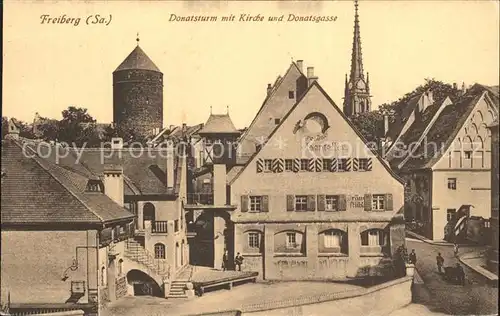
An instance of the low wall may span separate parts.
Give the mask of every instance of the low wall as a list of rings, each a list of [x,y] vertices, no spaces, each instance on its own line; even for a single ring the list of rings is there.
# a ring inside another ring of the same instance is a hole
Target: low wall
[[[306,297],[300,300],[283,301],[270,303],[257,304],[245,306],[241,309],[242,315],[262,316],[273,315],[297,315],[295,316],[304,315],[326,316],[337,315],[354,315],[352,316],[364,315],[379,316],[386,315],[411,303],[412,296],[411,291],[412,277],[405,277],[400,279],[395,280],[369,288],[331,294],[319,297]]]
[[[84,311],[82,310],[75,310],[71,311],[67,311],[51,313],[37,314],[30,314],[30,316],[82,316],[84,315]]]

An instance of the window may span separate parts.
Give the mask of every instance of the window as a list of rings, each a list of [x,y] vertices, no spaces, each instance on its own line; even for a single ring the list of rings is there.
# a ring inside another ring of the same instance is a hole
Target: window
[[[454,219],[456,214],[456,209],[447,209],[447,220],[448,222]]]
[[[359,159],[358,170],[361,171],[366,171],[368,168],[368,159],[366,158],[361,158]]]
[[[327,210],[334,211],[338,210],[338,196],[332,195],[327,195],[325,198],[325,209]]]
[[[373,195],[372,200],[372,210],[379,211],[384,210],[384,203],[385,199],[384,195]]]
[[[330,171],[331,169],[332,160],[330,159],[323,159],[322,164],[322,170],[325,171]]]
[[[249,248],[260,248],[260,234],[256,232],[251,232],[249,233],[248,234],[248,244]]]
[[[294,99],[294,91],[289,91],[289,99]]]
[[[179,230],[179,220],[175,220],[174,223],[174,232],[178,232]]]
[[[156,259],[165,259],[165,246],[163,244],[159,243],[158,243],[154,245],[155,260]]]
[[[347,167],[347,159],[343,158],[344,159],[339,159],[338,162],[338,171],[346,171]]]
[[[301,159],[300,162],[300,170],[303,171],[307,171],[309,170],[308,165],[309,167],[309,160],[307,159]]]
[[[297,247],[296,238],[296,233],[294,232],[289,232],[291,233],[286,233],[286,248],[290,249],[291,248],[295,248]]]
[[[340,231],[328,231],[324,233],[324,246],[327,248],[341,247],[341,242],[342,234]]]
[[[268,171],[266,172],[272,171],[272,160],[270,159],[265,159],[264,162],[264,171]]]
[[[387,242],[387,238],[388,236],[384,231],[380,230],[372,229],[373,230],[364,231],[361,235],[361,242],[362,246],[385,246]]]
[[[295,199],[295,210],[298,211],[307,211],[307,196],[296,196]]]
[[[456,190],[457,179],[455,178],[449,178],[448,177],[447,182],[448,189],[452,190]]]
[[[467,159],[471,159],[472,157],[472,151],[464,151],[464,158]]]
[[[293,169],[293,160],[291,159],[285,159],[285,171],[292,171]]]
[[[259,212],[262,210],[262,197],[260,196],[250,196],[250,211]]]
[[[274,121],[277,126],[280,122],[280,119],[279,118],[275,118]]]

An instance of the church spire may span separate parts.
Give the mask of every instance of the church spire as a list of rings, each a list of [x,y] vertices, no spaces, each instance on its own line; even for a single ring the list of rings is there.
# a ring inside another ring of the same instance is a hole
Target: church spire
[[[351,68],[348,82],[346,73],[346,83],[344,101],[344,113],[349,117],[356,114],[370,111],[371,107],[369,81],[368,74],[365,81],[362,56],[358,8],[358,0],[354,0],[355,11],[354,18],[354,30],[351,57]]]
[[[353,39],[353,43],[351,59],[351,70],[350,77],[351,81],[355,81],[358,79],[364,79],[363,64],[362,60],[361,43],[359,22],[358,7],[358,0],[354,0],[355,9],[354,32]]]

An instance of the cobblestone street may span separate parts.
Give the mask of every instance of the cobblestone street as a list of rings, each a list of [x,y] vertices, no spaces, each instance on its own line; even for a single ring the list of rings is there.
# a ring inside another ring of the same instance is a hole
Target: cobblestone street
[[[440,251],[445,261],[444,265],[447,266],[455,265],[459,260],[453,256],[453,247],[429,244],[418,240],[407,240],[408,250],[415,249],[417,254],[417,261],[416,266],[419,273],[426,285],[414,287],[414,299],[415,303],[424,305],[434,312],[438,312],[455,315],[488,315],[497,314],[498,305],[497,296],[497,289],[489,285],[486,278],[462,264],[466,275],[466,286],[450,284],[443,280],[437,271],[436,262],[435,258]],[[462,247],[459,253],[462,254],[473,250],[472,248]]]

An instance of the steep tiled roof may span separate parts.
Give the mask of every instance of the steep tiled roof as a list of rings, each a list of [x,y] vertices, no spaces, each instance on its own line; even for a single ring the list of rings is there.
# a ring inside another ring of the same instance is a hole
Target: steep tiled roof
[[[417,143],[420,138],[431,122],[433,118],[441,106],[442,103],[435,102],[435,103],[427,107],[422,114],[409,128],[399,139],[399,143],[403,144],[406,146],[410,146],[410,150],[412,145]],[[401,157],[394,157],[390,161],[391,166],[396,167],[407,157],[405,156]]]
[[[160,150],[149,148],[142,149],[144,150],[127,148],[122,150],[100,149],[88,149],[82,151],[80,161],[95,174],[102,176],[105,164],[123,164],[124,175],[129,179],[129,183],[125,182],[126,195],[132,194],[135,188],[142,194],[146,195],[163,194],[175,194],[177,185],[172,189],[167,188],[167,174],[166,176],[167,165],[166,152]]]
[[[347,123],[366,146],[370,150],[374,157],[376,157],[382,165],[391,175],[396,180],[403,184],[403,180],[398,176],[373,148],[368,145],[368,142],[355,126],[338,107],[335,103],[317,81],[314,81],[303,94],[295,103],[287,113],[286,113],[281,121],[271,133],[267,139],[271,139],[274,134],[278,131],[281,126],[300,103],[303,99],[313,87],[317,88],[334,108],[338,113]],[[245,169],[255,158],[260,151],[255,151],[252,155],[246,162],[244,166],[236,166],[239,168],[235,169],[233,168],[235,174],[231,174],[231,180],[228,181],[229,184],[233,184],[236,180],[242,173]]]
[[[421,98],[422,94],[414,95],[406,104],[402,104],[398,107],[397,112],[398,119],[391,125],[389,129],[388,135],[394,142],[400,134],[403,128],[411,115],[414,111],[418,104],[419,99]]]
[[[67,168],[54,164],[48,159],[40,158],[27,146],[23,152],[22,146],[14,141],[2,141],[2,168],[5,172],[1,185],[1,218],[2,224],[46,224],[69,223],[102,224],[109,221],[133,218],[134,215],[118,205],[103,193],[95,192],[84,192],[88,178]]]
[[[235,127],[229,115],[227,114],[211,114],[201,130],[197,133],[202,134],[218,133],[225,134],[239,134],[239,131]]]
[[[157,72],[161,72],[157,66],[153,62],[139,46],[136,47],[125,59],[118,67],[114,72],[125,70],[148,70]]]
[[[485,91],[483,86],[476,84],[463,96],[453,104],[446,106],[439,115],[435,122],[426,135],[426,140],[419,145],[414,151],[412,156],[403,167],[402,171],[425,168],[429,168],[440,159],[452,143],[470,114],[473,110]]]

